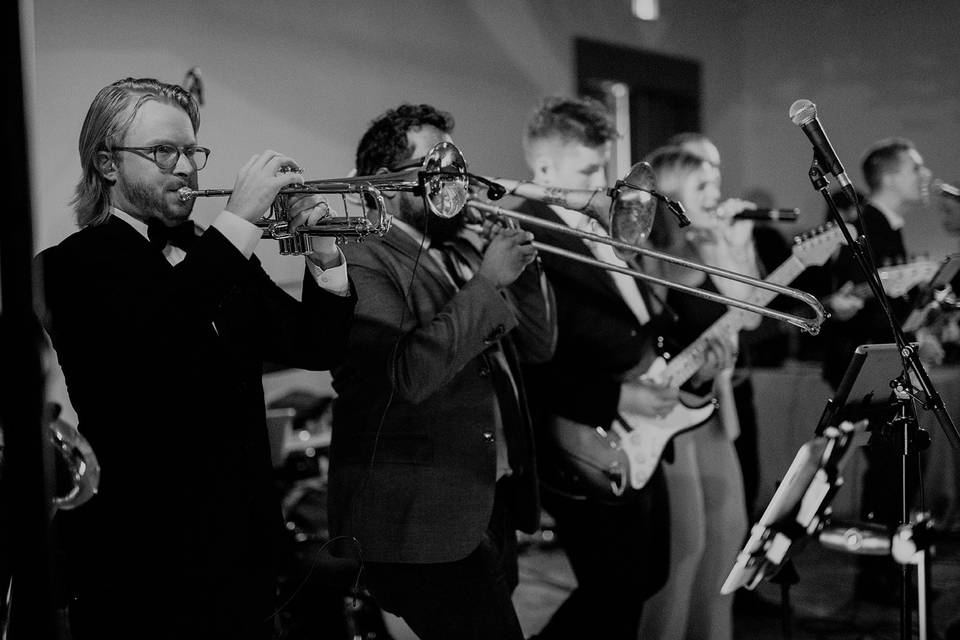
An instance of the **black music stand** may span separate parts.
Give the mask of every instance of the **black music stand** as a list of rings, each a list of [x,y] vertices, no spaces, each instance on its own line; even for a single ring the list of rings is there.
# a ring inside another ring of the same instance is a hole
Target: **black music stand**
[[[835,522],[831,520],[830,503],[843,483],[841,471],[856,447],[866,443],[867,420],[852,423],[841,418],[866,414],[876,415],[882,408],[894,414],[887,427],[917,430],[906,438],[915,443],[923,434],[904,407],[912,398],[902,391],[902,377],[890,380],[890,372],[903,364],[896,344],[867,344],[857,348],[834,397],[828,400],[813,439],[802,445],[776,492],[751,534],[722,588],[722,594],[731,593],[741,587],[754,590],[764,579],[781,584],[784,601],[784,634],[789,637],[787,587],[798,580],[791,560],[811,538],[816,538],[826,547],[855,554],[892,556],[903,568],[906,584],[910,583],[909,566],[918,565],[918,603],[921,640],[925,640],[929,622],[927,595],[929,584],[928,549],[932,524],[927,514],[914,515],[894,531],[872,524]],[[906,447],[903,456],[914,455],[919,446]],[[874,425],[874,434],[879,433],[883,425]]]

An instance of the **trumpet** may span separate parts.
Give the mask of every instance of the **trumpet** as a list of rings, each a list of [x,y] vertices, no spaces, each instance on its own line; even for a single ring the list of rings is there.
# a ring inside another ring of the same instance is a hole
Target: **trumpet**
[[[466,201],[468,182],[465,158],[453,143],[441,142],[431,148],[419,166],[399,171],[374,175],[307,181],[302,184],[282,187],[269,212],[254,223],[263,230],[263,237],[278,240],[280,255],[301,255],[310,251],[309,237],[333,237],[342,245],[349,238],[359,242],[372,235],[382,237],[390,228],[393,217],[387,214],[382,191],[407,191],[422,196],[432,214],[445,218],[451,218],[461,211]],[[296,194],[339,194],[343,199],[344,211],[347,211],[347,194],[357,196],[363,211],[362,215],[333,216],[321,219],[316,224],[290,228],[288,201],[290,196]],[[232,189],[210,189],[196,190],[185,187],[177,191],[182,202],[199,197],[224,197],[232,194]],[[372,214],[369,208],[371,201],[377,214]]]
[[[590,233],[499,206],[473,196],[468,197],[468,206],[490,215],[503,217],[531,226],[544,228],[590,241],[610,245],[624,261],[642,255],[771,291],[793,298],[810,307],[814,317],[805,317],[780,311],[648,274],[641,271],[591,258],[545,243],[534,241],[533,246],[538,250],[677,290],[715,302],[749,311],[795,326],[812,335],[817,335],[826,316],[826,311],[816,297],[804,291],[754,278],[728,270],[699,263],[636,245],[636,241],[628,242],[620,235],[625,227],[632,235],[629,239],[646,237],[652,225],[653,211],[650,212],[650,227],[644,223],[631,230],[629,226],[619,227],[612,221],[613,213],[618,207],[615,194],[610,205],[609,236]],[[596,196],[585,197],[583,192],[510,181],[504,182],[515,188],[515,193],[529,199],[580,210],[594,218],[598,207],[602,211],[605,203]],[[639,191],[652,196],[648,201],[637,195],[635,213],[644,220],[648,208],[655,211],[656,201],[669,200],[651,187]],[[629,179],[617,182],[627,184]],[[653,180],[652,171],[649,180]]]
[[[48,442],[62,462],[69,481],[69,486],[62,495],[53,495],[52,506],[54,510],[72,510],[85,503],[98,492],[100,468],[97,458],[90,444],[74,426],[56,416],[48,424]]]

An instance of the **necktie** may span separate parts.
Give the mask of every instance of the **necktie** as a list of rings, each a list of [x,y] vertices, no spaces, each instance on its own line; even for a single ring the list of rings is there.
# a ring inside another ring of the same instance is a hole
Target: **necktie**
[[[182,249],[187,252],[198,237],[195,231],[195,226],[193,222],[189,220],[176,226],[167,226],[158,220],[151,220],[148,224],[148,237],[151,245],[161,250],[169,243]]]
[[[499,341],[487,347],[485,354],[500,411],[500,422],[497,435],[498,445],[498,480],[500,472],[508,469],[514,473],[522,473],[527,454],[522,432],[525,424],[524,411],[520,404],[519,392],[508,363],[504,347]],[[442,261],[457,286],[461,287],[472,278],[477,270],[482,257],[473,246],[463,239],[455,239],[442,244]]]

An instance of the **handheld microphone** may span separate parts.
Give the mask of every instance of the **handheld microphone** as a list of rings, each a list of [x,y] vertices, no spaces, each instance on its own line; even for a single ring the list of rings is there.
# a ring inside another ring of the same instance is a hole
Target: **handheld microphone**
[[[938,179],[933,181],[932,186],[940,195],[951,199],[960,200],[960,188],[953,186]]]
[[[851,201],[855,201],[853,197],[855,193],[853,186],[818,119],[816,105],[807,99],[799,99],[792,104],[789,110],[789,115],[792,121],[802,129],[812,144],[819,162],[823,164],[825,169],[834,175],[840,185],[851,197]]]
[[[793,222],[797,220],[800,212],[798,208],[759,208],[755,209],[747,209],[731,216],[735,220],[748,220],[778,222]]]

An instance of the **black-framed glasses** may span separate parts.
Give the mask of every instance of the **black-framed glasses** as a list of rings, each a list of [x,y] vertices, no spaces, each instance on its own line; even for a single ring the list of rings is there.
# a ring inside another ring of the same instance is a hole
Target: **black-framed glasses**
[[[178,146],[170,144],[159,144],[145,147],[112,147],[110,151],[127,151],[153,161],[160,168],[168,171],[174,169],[179,161],[181,154],[185,155],[198,172],[204,168],[211,152],[208,148],[196,146]]]

